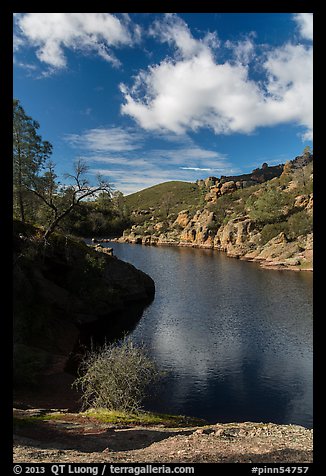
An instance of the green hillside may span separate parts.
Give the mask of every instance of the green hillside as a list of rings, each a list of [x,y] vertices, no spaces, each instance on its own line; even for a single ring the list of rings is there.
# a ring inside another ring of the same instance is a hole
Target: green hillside
[[[313,155],[309,153],[295,158],[284,165],[270,168],[265,163],[250,176],[239,176],[233,181],[228,177],[209,177],[205,180],[199,180],[197,187],[193,184],[173,182],[162,184],[135,194],[131,197],[130,216],[131,227],[125,230],[118,240],[120,242],[150,245],[189,246],[224,251],[230,256],[259,262],[261,266],[280,269],[312,270],[313,248]],[[164,196],[170,207],[164,206]]]
[[[170,181],[153,186],[125,197],[127,207],[131,210],[145,210],[151,208],[157,210],[164,210],[170,213],[176,213],[185,208],[198,207],[202,197],[201,191],[196,183],[183,182],[179,181]]]

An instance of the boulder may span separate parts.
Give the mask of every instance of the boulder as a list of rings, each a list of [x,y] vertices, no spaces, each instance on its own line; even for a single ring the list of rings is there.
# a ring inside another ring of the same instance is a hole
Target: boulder
[[[308,206],[309,202],[309,196],[305,195],[300,195],[295,198],[294,207],[299,208],[304,208]]]
[[[113,256],[113,248],[105,247],[104,247],[100,245],[96,245],[95,250],[106,254],[106,255]]]
[[[154,230],[160,232],[164,227],[165,226],[163,222],[159,222],[154,225]]]
[[[310,194],[309,196],[309,200],[306,206],[306,211],[310,214],[312,215],[313,211],[313,194]]]
[[[222,185],[222,184],[219,183],[219,184],[212,186],[205,196],[205,201],[210,202],[216,203],[216,202],[218,198],[221,194],[220,189]]]
[[[218,178],[214,177],[208,177],[208,178],[204,180],[204,183],[207,188],[209,188],[211,186],[215,185],[216,182],[218,182]]]
[[[238,189],[237,188],[236,185],[234,181],[230,181],[223,183],[222,188],[221,186],[220,192],[222,195],[227,193],[231,193]]]
[[[191,218],[191,216],[189,210],[183,210],[179,212],[177,217],[173,224],[173,228],[175,226],[180,226],[183,228],[185,228],[188,224]]]

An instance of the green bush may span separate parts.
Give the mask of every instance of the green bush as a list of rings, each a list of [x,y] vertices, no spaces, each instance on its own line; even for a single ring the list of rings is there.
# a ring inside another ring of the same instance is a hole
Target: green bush
[[[155,364],[147,355],[143,347],[137,347],[129,339],[125,338],[119,343],[107,344],[97,350],[91,350],[86,354],[81,366],[80,375],[72,385],[82,391],[82,402],[84,408],[105,408],[109,410],[132,412],[140,410],[142,402],[146,395],[146,391],[150,385],[157,381],[159,374]]]
[[[233,209],[233,207],[235,200],[233,196],[233,194],[225,194],[217,199],[217,202],[213,204],[209,204],[207,208],[208,208],[209,211],[214,212],[216,224],[219,226],[228,221],[228,210]]]
[[[262,228],[261,233],[260,242],[262,245],[267,243],[270,240],[279,234],[279,233],[284,232],[286,233],[287,229],[287,223],[285,222],[281,222],[279,223],[267,224]]]
[[[296,239],[299,235],[306,235],[313,231],[313,219],[305,210],[301,210],[291,215],[286,221],[268,224],[264,225],[261,231],[261,236],[260,241],[263,245],[276,236],[281,232],[284,232],[288,238],[288,239],[292,240]]]
[[[287,234],[289,238],[294,239],[301,235],[305,235],[313,231],[313,220],[312,216],[308,214],[305,210],[302,210],[290,216],[287,222],[287,226],[288,230]]]
[[[250,218],[251,218],[262,224],[267,224],[279,222],[282,222],[286,216],[285,210],[291,203],[287,194],[283,192],[278,188],[270,187],[266,187],[266,190],[262,191],[258,196],[253,195],[248,199],[247,204],[250,210],[249,213]]]

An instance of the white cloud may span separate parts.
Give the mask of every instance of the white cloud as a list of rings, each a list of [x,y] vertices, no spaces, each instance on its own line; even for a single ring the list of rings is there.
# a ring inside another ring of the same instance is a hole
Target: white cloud
[[[129,169],[109,169],[103,168],[101,169],[97,168],[89,169],[89,172],[95,175],[99,174],[102,176],[106,176],[110,182],[112,182],[116,189],[120,190],[123,194],[130,194],[135,192],[167,181],[178,180],[174,172],[170,170],[163,170],[153,167],[149,167],[137,169],[132,168],[132,162],[129,158]]]
[[[184,22],[174,15],[166,16],[164,30],[161,23],[154,24],[153,33],[161,40],[177,47],[177,54],[175,58],[167,58],[159,64],[149,66],[147,71],[140,71],[130,88],[121,83],[120,88],[125,100],[120,111],[134,118],[142,128],[149,130],[165,130],[179,134],[200,128],[210,128],[217,134],[243,133],[247,134],[262,126],[271,126],[288,122],[296,123],[306,128],[305,135],[310,138],[312,127],[312,48],[289,44],[270,50],[265,60],[255,55],[252,37],[237,43],[229,42],[226,46],[233,49],[236,61],[217,62],[211,45],[203,40],[195,39]],[[250,78],[248,62],[255,58],[266,73],[267,78],[256,81]]]
[[[299,13],[294,15],[294,20],[297,22],[301,36],[306,39],[309,40],[313,40],[313,14],[311,13]]]
[[[199,171],[203,172],[202,171],[209,172],[218,171],[222,169],[216,169],[218,168],[214,169],[209,168],[195,167],[181,167],[182,170],[190,170],[195,171]]]
[[[65,135],[65,139],[72,147],[84,149],[94,152],[113,152],[130,151],[141,147],[141,137],[137,132],[117,127],[113,127],[109,128],[97,128],[88,130],[81,134],[69,134]]]
[[[232,169],[227,156],[216,151],[200,147],[188,136],[177,136],[167,135],[157,134],[155,138],[155,147],[146,141],[152,138],[152,133],[150,136],[133,128],[99,128],[87,130],[80,134],[68,134],[64,138],[69,145],[77,151],[78,156],[89,164],[91,173],[107,176],[114,186],[125,194],[133,193],[141,189],[167,181],[176,180],[193,182],[200,178],[205,178],[209,175],[233,175],[236,171]],[[157,144],[162,145],[159,149]]]
[[[148,159],[144,158],[140,158],[134,157],[131,158],[127,156],[95,156],[91,155],[89,156],[85,156],[81,157],[84,161],[89,162],[99,162],[108,165],[113,168],[108,169],[108,173],[115,169],[127,169],[125,168],[133,169],[146,168],[152,165],[151,164]]]
[[[178,54],[183,58],[190,58],[194,55],[206,50],[210,47],[218,47],[219,43],[216,33],[208,32],[202,40],[197,40],[193,38],[187,25],[181,18],[174,14],[169,13],[164,16],[163,20],[156,20],[150,29],[150,34],[163,42],[166,42],[171,45],[176,47]]]
[[[70,49],[82,52],[90,52],[95,53],[115,66],[119,65],[119,61],[112,52],[112,47],[130,46],[139,39],[140,30],[124,17],[120,20],[117,16],[107,13],[21,13],[15,15],[15,22],[18,30],[15,39],[16,51],[26,44],[36,48],[36,53],[39,60],[56,69],[64,68],[67,63],[64,49]]]
[[[14,35],[13,40],[13,51],[15,52],[19,51],[20,48],[24,45],[24,41],[20,36]]]
[[[132,115],[144,129],[156,129],[161,127],[176,133],[182,133],[189,129],[195,130],[200,127],[210,127],[217,133],[242,132],[251,132],[256,125],[252,123],[253,117],[253,105],[256,109],[261,100],[256,84],[248,79],[246,68],[240,65],[222,64],[216,64],[211,54],[206,51],[190,59],[173,62],[168,60],[155,67],[150,68],[146,76],[139,77],[140,91],[145,87],[146,93],[144,98],[137,97],[137,89],[127,91],[125,95],[125,102],[122,107],[122,113]]]
[[[236,41],[232,41],[228,40],[225,42],[225,46],[231,50],[232,50],[235,58],[236,62],[246,65],[250,63],[253,59],[255,54],[255,45],[253,39],[254,34],[252,34],[243,40]]]
[[[268,73],[269,77],[267,88],[272,97],[266,103],[266,117],[269,117],[271,123],[277,122],[296,122],[306,127],[305,138],[312,140],[313,116],[312,97],[313,99],[313,55],[312,48],[307,48],[301,45],[296,45],[288,44],[272,52],[264,65]]]

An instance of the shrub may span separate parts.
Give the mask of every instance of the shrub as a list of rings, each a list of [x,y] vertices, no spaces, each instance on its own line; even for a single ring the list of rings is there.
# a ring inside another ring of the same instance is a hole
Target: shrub
[[[154,383],[160,375],[154,362],[147,356],[143,346],[135,346],[129,339],[125,338],[119,343],[107,344],[97,350],[91,350],[86,354],[82,363],[80,371],[81,374],[72,385],[81,390],[82,394],[81,400],[84,408],[104,408],[111,410],[130,412],[135,412],[140,410],[143,401],[146,395],[149,385]]]
[[[292,240],[296,239],[299,235],[306,235],[313,231],[313,220],[312,216],[308,214],[305,210],[302,210],[293,214],[285,221],[271,224],[267,224],[262,228],[261,232],[261,236],[260,240],[261,244],[265,244],[271,239],[278,235],[280,232],[284,232],[289,239]]]
[[[207,210],[214,212],[215,218],[215,220],[218,226],[221,226],[224,222],[225,224],[225,218],[227,218],[228,212],[229,209],[232,208],[235,200],[234,199],[233,194],[225,194],[217,199],[217,202],[213,204],[209,204],[207,208],[209,209]]]
[[[286,216],[285,208],[289,205],[289,196],[277,188],[268,187],[267,189],[262,192],[257,196],[252,195],[247,201],[247,205],[250,209],[249,214],[251,218],[262,224],[274,223],[283,221]]]
[[[312,216],[307,214],[306,210],[302,210],[290,216],[287,222],[288,230],[288,234],[291,239],[294,239],[301,235],[305,235],[313,231],[313,220]]]
[[[267,224],[263,227],[261,231],[260,244],[265,244],[270,240],[282,232],[286,232],[287,230],[287,223],[285,222],[281,222],[279,223]]]

